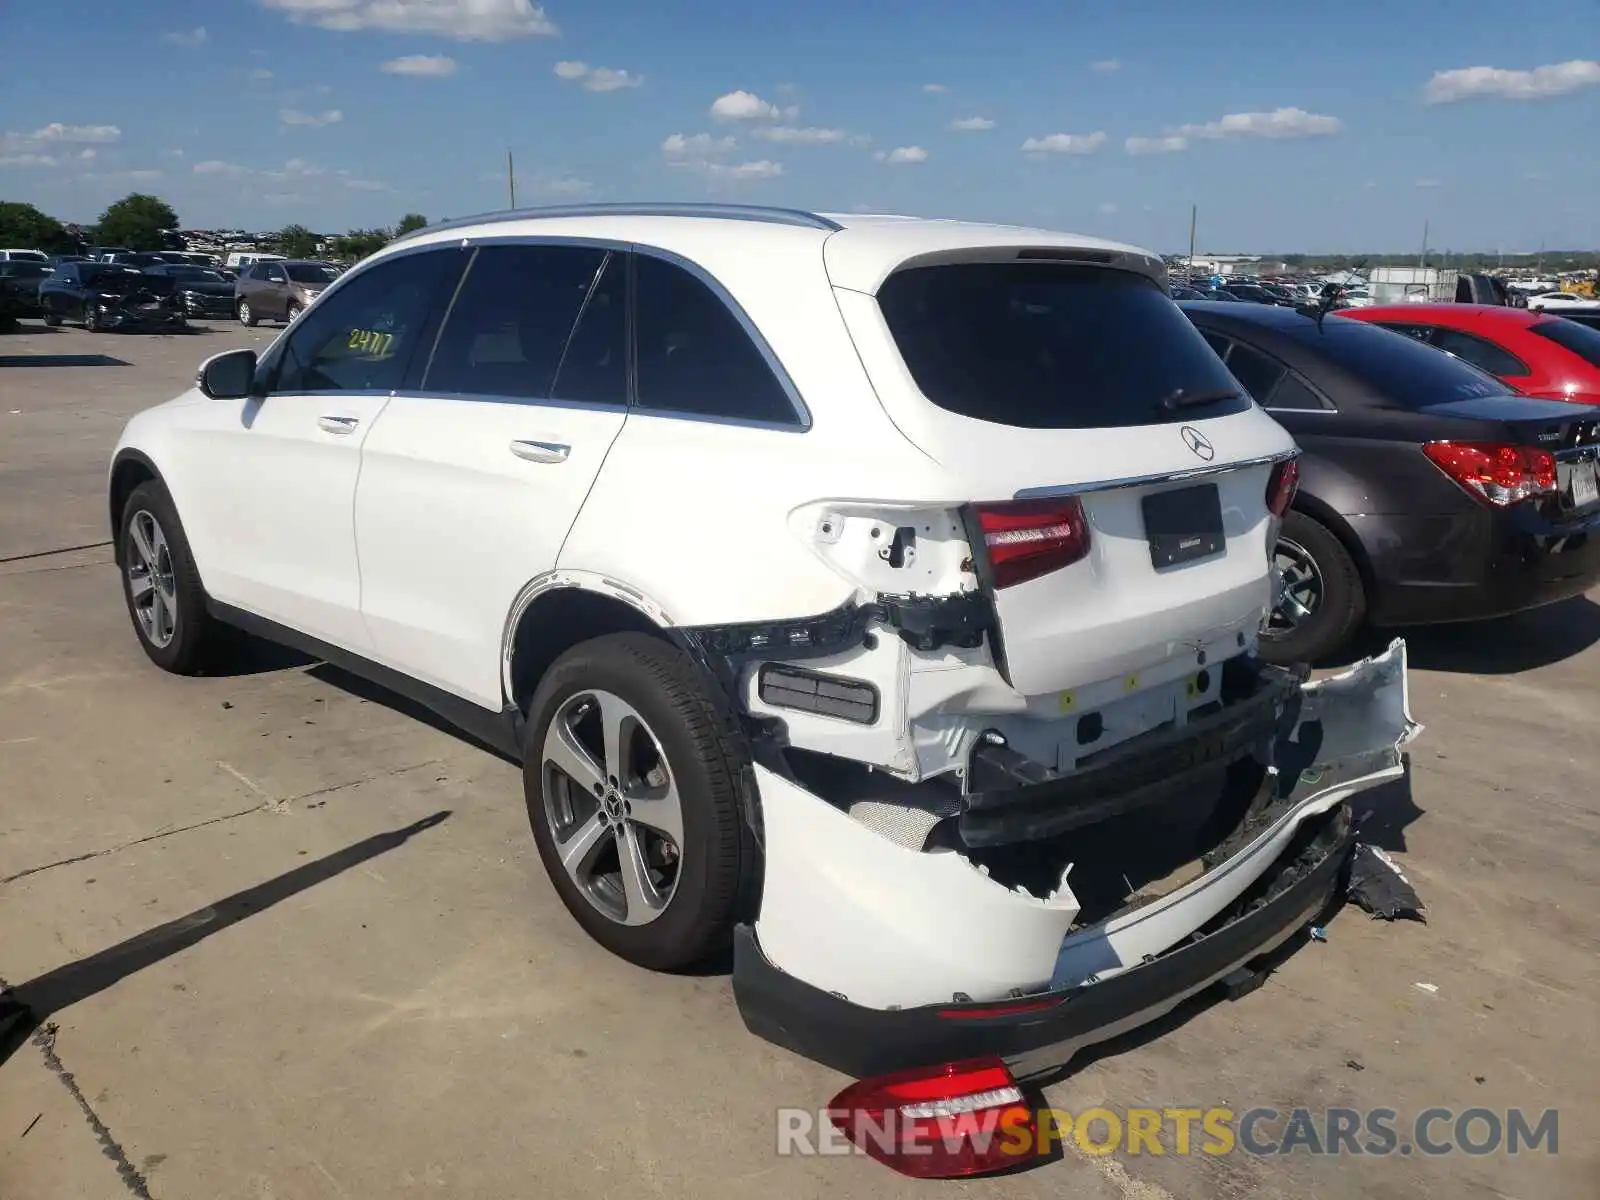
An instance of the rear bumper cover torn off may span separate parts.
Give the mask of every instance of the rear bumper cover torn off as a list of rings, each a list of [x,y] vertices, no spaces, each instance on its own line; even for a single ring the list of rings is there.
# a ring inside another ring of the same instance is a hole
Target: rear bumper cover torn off
[[[1080,1048],[1145,1024],[1273,950],[1304,926],[1330,899],[1353,843],[1350,797],[1404,774],[1403,747],[1422,730],[1409,715],[1404,642],[1395,641],[1386,652],[1335,676],[1301,686],[1294,723],[1276,741],[1260,793],[1242,824],[1204,860],[1205,872],[1160,898],[1139,904],[1097,925],[1076,928],[1077,906],[1065,885],[1045,898],[1000,886],[955,852],[920,852],[891,843],[791,780],[757,766],[767,847],[761,916],[736,931],[733,983],[742,1018],[756,1035],[857,1077],[940,1062],[998,1054],[1020,1079],[1040,1075],[1064,1064]]]

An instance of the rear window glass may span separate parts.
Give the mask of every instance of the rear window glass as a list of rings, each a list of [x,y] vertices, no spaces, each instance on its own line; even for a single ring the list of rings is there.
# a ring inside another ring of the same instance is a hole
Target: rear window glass
[[[1062,264],[980,263],[911,268],[893,274],[877,296],[887,324],[919,389],[932,403],[950,412],[1010,427],[1052,429],[1132,426],[1223,415],[1248,409],[1251,402],[1203,338],[1155,281],[1128,272]]]
[[[1532,332],[1551,341],[1582,358],[1591,365],[1600,367],[1600,330],[1566,317],[1559,318],[1534,324],[1531,328]]]
[[[1308,319],[1284,331],[1329,361],[1381,393],[1387,404],[1409,408],[1483,396],[1511,394],[1505,383],[1455,357],[1401,334],[1359,320],[1330,316],[1320,324]]]

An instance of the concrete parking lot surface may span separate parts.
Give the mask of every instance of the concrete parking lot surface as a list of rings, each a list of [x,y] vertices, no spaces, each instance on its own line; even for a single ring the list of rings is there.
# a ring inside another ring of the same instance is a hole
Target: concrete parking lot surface
[[[106,539],[103,481],[108,452],[125,417],[184,388],[203,355],[273,336],[224,324],[182,338],[92,334],[29,327],[0,339],[0,974],[28,998],[42,1022],[0,1067],[0,1193],[6,1200],[452,1196],[894,1197],[933,1193],[1018,1197],[1568,1197],[1600,1194],[1600,1004],[1600,647],[1600,608],[1591,597],[1507,621],[1413,634],[1413,712],[1428,728],[1413,748],[1411,781],[1361,804],[1428,904],[1428,924],[1379,922],[1347,907],[1244,1000],[1201,1003],[1082,1062],[1046,1095],[1058,1107],[1394,1108],[1405,1123],[1428,1107],[1559,1110],[1558,1153],[1274,1157],[1089,1153],[1071,1142],[1058,1162],[1006,1179],[952,1185],[911,1183],[862,1158],[778,1157],[776,1109],[823,1106],[845,1080],[752,1038],[741,1028],[725,973],[653,977],[601,952],[566,915],[541,871],[527,827],[517,768],[424,719],[400,701],[334,670],[253,645],[235,675],[195,680],[167,677],[146,663],[128,626]]]

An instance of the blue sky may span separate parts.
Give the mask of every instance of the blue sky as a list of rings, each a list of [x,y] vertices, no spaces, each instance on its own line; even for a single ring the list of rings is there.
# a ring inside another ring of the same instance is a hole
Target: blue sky
[[[961,3],[950,0],[813,0],[809,5],[713,0],[174,0],[9,4],[0,15],[7,60],[0,86],[0,198],[30,201],[65,220],[93,220],[109,200],[136,189],[168,198],[187,225],[273,229],[295,221],[324,232],[389,223],[413,209],[436,219],[504,207],[506,150],[515,151],[521,204],[588,199],[712,199],[1001,220],[1094,233],[1173,251],[1186,245],[1190,203],[1199,205],[1202,251],[1419,249],[1426,220],[1432,248],[1527,250],[1600,244],[1600,9],[1593,0],[1551,4],[1265,0]]]

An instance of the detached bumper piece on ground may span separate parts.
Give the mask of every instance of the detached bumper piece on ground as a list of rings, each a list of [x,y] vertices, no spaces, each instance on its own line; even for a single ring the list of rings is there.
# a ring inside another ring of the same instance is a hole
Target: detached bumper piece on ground
[[[956,851],[919,854],[894,846],[795,784],[757,766],[770,851],[762,918],[737,930],[734,987],[741,1014],[753,1033],[858,1078],[910,1072],[927,1080],[976,1061],[1000,1065],[1011,1085],[1053,1073],[1083,1047],[1151,1022],[1208,987],[1223,982],[1234,995],[1250,989],[1252,965],[1302,929],[1335,896],[1355,840],[1349,797],[1405,774],[1403,749],[1422,729],[1408,714],[1405,644],[1397,640],[1386,652],[1336,676],[1302,685],[1284,706],[1278,732],[1249,760],[1254,772],[1231,768],[1216,810],[1240,817],[1197,856],[1198,875],[1159,896],[1136,896],[1108,918],[1087,926],[1065,881],[1043,900],[1021,887],[1007,889]],[[864,955],[878,963],[876,996],[849,995],[847,977]],[[971,963],[966,986],[928,995],[924,983],[946,988],[950,962]],[[864,838],[876,839],[880,870],[863,874]],[[778,898],[795,888],[809,889],[801,905]],[[851,940],[833,939],[843,920],[855,930]],[[813,915],[806,927],[787,926],[800,911]],[[1013,1157],[978,1169],[1016,1165]],[[811,849],[815,860],[790,862]],[[825,825],[820,838],[807,825]]]

